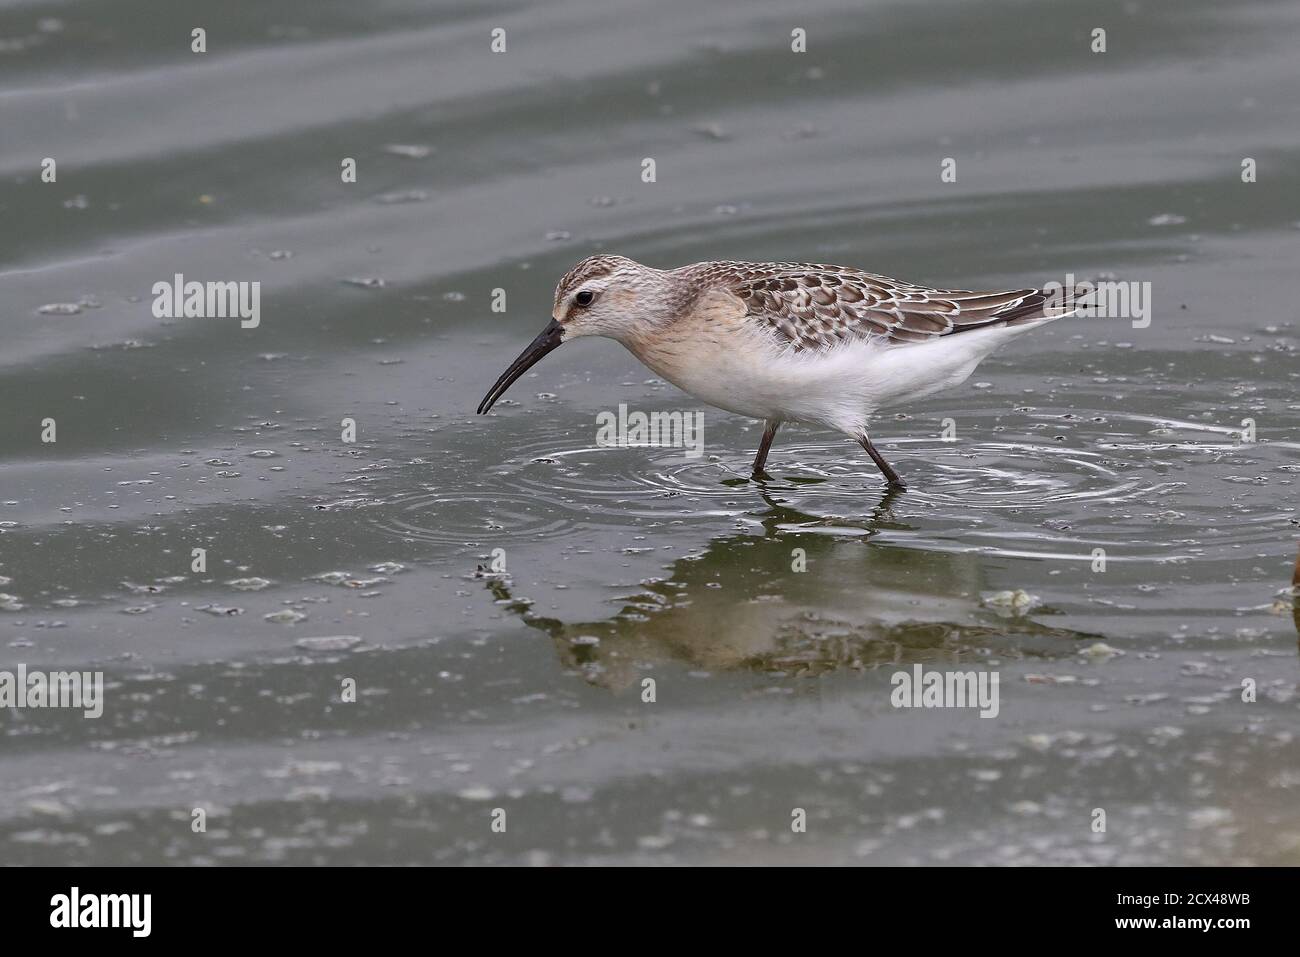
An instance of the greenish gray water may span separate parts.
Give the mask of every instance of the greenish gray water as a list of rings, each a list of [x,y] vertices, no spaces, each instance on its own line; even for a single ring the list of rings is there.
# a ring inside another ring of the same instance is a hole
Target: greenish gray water
[[[861,3],[691,2],[146,4],[0,0],[0,593],[0,668],[104,670],[105,714],[19,708],[0,713],[0,863],[1300,863],[1297,636],[1289,585],[1299,526],[1300,406],[1295,270],[1300,249],[1300,6],[1283,2]],[[883,416],[874,437],[913,488],[886,498],[871,461],[843,438],[788,426],[777,439],[766,484],[747,480],[759,425],[706,408],[704,457],[674,448],[598,448],[595,417],[624,403],[644,411],[700,408],[609,341],[576,342],[543,361],[485,418],[472,413],[489,384],[547,320],[555,281],[577,259],[600,249],[665,267],[708,258],[836,261],[939,286],[998,288],[1105,275],[1152,284],[1152,324],[1065,319],[986,361],[966,385]],[[891,675],[914,666],[998,672],[1000,714],[891,708]],[[261,320],[154,318],[151,286],[174,276],[262,283]],[[1024,590],[1029,608],[999,608],[997,594]],[[324,651],[310,639],[345,635],[360,641]],[[194,26],[207,28],[207,54],[189,52]],[[358,182],[340,182],[341,158],[357,159]],[[957,158],[957,182],[940,183],[942,158]],[[1107,53],[1089,51],[1092,28],[1107,29]],[[793,28],[807,29],[808,53],[790,52]],[[1241,182],[1242,158],[1258,161],[1258,183]],[[57,182],[41,183],[42,158],[57,159]],[[506,53],[489,51],[492,28],[506,29]],[[656,159],[657,183],[641,182],[642,158]],[[191,571],[191,549],[207,549],[207,572]],[[793,808],[808,812],[807,833],[790,831]]]

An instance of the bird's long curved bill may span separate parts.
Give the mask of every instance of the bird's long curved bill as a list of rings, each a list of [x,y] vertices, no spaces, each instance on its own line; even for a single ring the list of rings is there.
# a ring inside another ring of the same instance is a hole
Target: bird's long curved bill
[[[553,319],[546,327],[506,370],[496,382],[478,406],[477,413],[482,414],[488,411],[513,383],[542,358],[562,343],[563,329],[560,323]]]

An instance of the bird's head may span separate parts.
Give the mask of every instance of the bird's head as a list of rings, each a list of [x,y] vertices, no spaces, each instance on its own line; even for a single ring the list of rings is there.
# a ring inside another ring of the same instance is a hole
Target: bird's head
[[[671,319],[673,286],[669,274],[620,256],[598,255],[582,260],[562,278],[556,288],[551,322],[505,371],[479,405],[478,413],[485,413],[515,381],[544,356],[566,341],[583,336],[604,336],[628,343]]]

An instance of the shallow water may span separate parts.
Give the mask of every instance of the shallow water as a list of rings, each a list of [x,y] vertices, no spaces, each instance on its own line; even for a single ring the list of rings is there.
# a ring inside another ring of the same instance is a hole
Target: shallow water
[[[0,469],[0,667],[102,669],[108,679],[103,717],[29,708],[0,714],[0,861],[7,863],[1300,863],[1297,620],[1288,587],[1300,528],[1300,322],[1293,292],[1300,237],[1299,6],[1280,2],[873,3],[733,4],[594,2],[459,4],[101,4],[0,2]],[[705,408],[705,450],[598,447],[595,416],[607,410],[699,410],[610,341],[573,343],[536,366],[486,418],[472,414],[485,389],[545,322],[558,275],[596,249],[666,266],[709,258],[833,261],[945,287],[1008,287],[1103,274],[1152,284],[1152,321],[1065,319],[988,359],[965,386],[882,415],[873,435],[911,487],[887,496],[868,457],[845,438],[785,426],[761,484],[747,477],[760,425]],[[891,675],[914,666],[998,672],[1000,713],[891,708]],[[154,318],[151,286],[179,272],[191,279],[261,281],[262,321]],[[1088,52],[1092,27],[1108,28],[1108,53]],[[207,25],[208,53],[189,52],[193,26]],[[788,52],[793,27],[807,29],[809,53]],[[343,156],[358,159],[358,183],[339,182]],[[507,53],[488,52],[495,26],[507,29]],[[945,156],[958,158],[957,183],[937,176]],[[1240,182],[1245,156],[1258,160],[1259,182]],[[44,156],[58,160],[57,182],[39,181]],[[191,571],[191,549],[207,548],[207,572]],[[807,833],[791,832],[792,808],[807,811]],[[645,156],[656,159],[657,183],[640,182]]]

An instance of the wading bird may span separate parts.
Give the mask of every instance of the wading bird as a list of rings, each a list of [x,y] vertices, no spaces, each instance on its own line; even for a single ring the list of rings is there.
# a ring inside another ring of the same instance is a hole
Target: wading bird
[[[515,380],[560,344],[581,336],[605,336],[621,343],[658,375],[709,405],[766,422],[753,467],[754,477],[761,478],[771,444],[782,422],[802,422],[843,432],[859,442],[894,488],[904,483],[869,440],[869,418],[879,410],[956,386],[966,380],[981,360],[1005,342],[1051,320],[1073,313],[1078,307],[1074,289],[1058,293],[1031,288],[988,292],[933,289],[842,266],[789,263],[703,262],[668,270],[655,269],[621,256],[599,255],[582,260],[562,278],[556,289],[551,322],[497,380],[477,409],[485,414]]]

